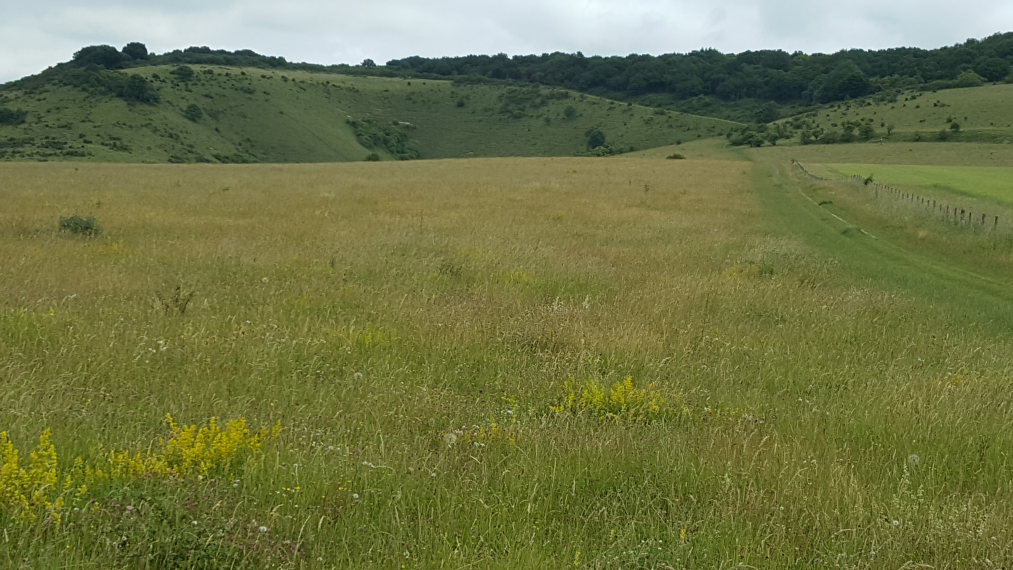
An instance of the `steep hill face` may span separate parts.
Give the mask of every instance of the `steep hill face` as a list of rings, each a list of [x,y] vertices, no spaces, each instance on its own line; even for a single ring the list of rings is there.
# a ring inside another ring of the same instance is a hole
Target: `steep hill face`
[[[67,78],[11,84],[0,90],[0,158],[10,160],[84,160],[126,162],[313,162],[485,156],[565,156],[591,152],[604,154],[647,148],[726,134],[736,123],[627,104],[559,89],[527,86],[465,85],[448,81],[344,76],[334,74],[212,66],[159,66],[133,68],[126,71],[82,70]]]

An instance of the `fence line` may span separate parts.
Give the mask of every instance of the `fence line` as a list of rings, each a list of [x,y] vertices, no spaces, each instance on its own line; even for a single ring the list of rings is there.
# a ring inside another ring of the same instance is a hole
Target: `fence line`
[[[883,195],[896,201],[905,201],[922,208],[935,217],[953,225],[998,231],[1000,222],[1000,216],[992,214],[980,212],[976,215],[970,210],[931,199],[887,185],[876,182],[871,177],[863,177],[859,175],[845,176],[839,179],[828,178],[816,175],[809,171],[803,164],[796,160],[792,160],[792,166],[806,176],[814,180],[827,182],[840,181],[852,182],[863,186],[878,200]]]

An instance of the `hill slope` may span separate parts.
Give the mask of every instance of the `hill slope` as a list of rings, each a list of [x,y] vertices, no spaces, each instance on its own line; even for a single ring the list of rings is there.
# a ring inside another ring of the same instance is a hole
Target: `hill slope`
[[[813,140],[830,133],[830,139],[841,138],[849,127],[856,138],[920,141],[1008,142],[1013,139],[1013,85],[1002,84],[927,92],[907,92],[890,99],[865,99],[840,103],[785,121],[796,128],[811,133]],[[866,135],[861,135],[864,126]]]
[[[441,158],[475,156],[564,156],[588,152],[588,132],[596,128],[604,137],[605,151],[623,152],[723,134],[736,123],[625,104],[564,90],[526,86],[462,85],[448,81],[345,76],[333,74],[209,66],[154,66],[121,71],[94,71],[108,78],[144,78],[151,90],[144,103],[91,87],[90,79],[72,85],[57,80],[7,85],[0,93],[0,107],[15,119],[0,127],[0,159],[70,159],[127,162],[308,162],[361,160],[373,152],[380,158]]]

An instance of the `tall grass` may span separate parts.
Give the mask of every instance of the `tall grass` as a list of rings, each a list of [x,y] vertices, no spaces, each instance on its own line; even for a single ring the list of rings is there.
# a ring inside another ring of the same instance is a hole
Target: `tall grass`
[[[202,424],[210,418],[243,418],[253,427],[283,424],[279,435],[227,476],[138,479],[98,490],[59,524],[18,521],[5,509],[2,565],[156,568],[460,568],[601,568],[1003,566],[1012,558],[1007,379],[1013,369],[1009,336],[969,323],[944,299],[928,305],[912,292],[848,274],[844,262],[770,226],[753,190],[753,166],[745,162],[568,159],[476,160],[423,163],[220,167],[8,164],[0,170],[5,205],[0,215],[0,310],[0,427],[25,455],[48,427],[61,461],[94,461],[110,449],[156,449],[166,433],[166,412],[181,424]],[[84,240],[59,232],[54,221],[72,211],[95,216],[105,233]],[[177,288],[195,292],[185,312],[164,310]]]

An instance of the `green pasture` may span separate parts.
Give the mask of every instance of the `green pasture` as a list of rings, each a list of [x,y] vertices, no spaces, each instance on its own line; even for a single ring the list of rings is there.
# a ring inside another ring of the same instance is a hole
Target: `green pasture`
[[[785,146],[766,147],[747,150],[748,154],[759,159],[786,162],[797,160],[808,165],[852,163],[878,165],[968,166],[1001,167],[1013,166],[1013,145],[981,143],[941,142],[894,142],[878,143],[874,142],[827,145]]]
[[[926,188],[993,200],[1000,203],[1013,204],[1013,167],[951,166],[862,164],[826,164],[831,170],[845,176],[859,175],[865,177],[872,176],[874,180],[882,184]]]

